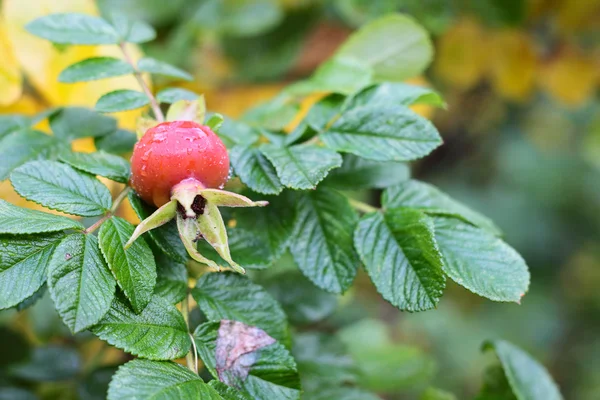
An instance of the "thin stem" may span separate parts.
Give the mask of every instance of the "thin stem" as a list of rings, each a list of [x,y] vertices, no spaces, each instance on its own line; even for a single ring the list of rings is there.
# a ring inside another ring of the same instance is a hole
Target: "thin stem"
[[[123,191],[121,191],[114,201],[112,206],[109,212],[108,212],[101,218],[92,225],[83,231],[86,235],[95,231],[107,220],[113,216],[118,208],[122,202],[127,196],[131,188],[127,186]]]
[[[190,334],[192,344],[192,348],[186,355],[186,361],[188,369],[197,374],[198,373],[197,356],[197,351],[193,337],[189,332],[189,299],[190,295],[186,293],[186,296],[182,302],[182,313],[188,330],[188,334]]]
[[[158,122],[164,122],[165,118],[163,113],[158,102],[150,90],[148,86],[144,80],[141,73],[138,69],[136,65],[133,61],[126,47],[126,43],[123,42],[119,44],[119,48],[120,47],[126,62],[130,64],[134,71],[134,75],[139,84],[146,95],[150,101],[150,105],[153,111]]]
[[[349,199],[350,205],[359,211],[360,211],[364,213],[369,213],[373,212],[378,211],[378,208],[372,206],[366,203],[353,199]]]

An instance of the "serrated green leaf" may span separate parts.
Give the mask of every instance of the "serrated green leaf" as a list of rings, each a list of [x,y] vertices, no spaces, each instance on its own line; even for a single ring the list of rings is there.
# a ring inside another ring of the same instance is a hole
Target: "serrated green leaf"
[[[137,66],[139,71],[155,74],[167,76],[189,81],[193,80],[193,76],[187,72],[169,64],[165,62],[149,57],[142,57],[138,62]]]
[[[157,281],[154,294],[164,298],[172,304],[175,304],[181,302],[187,294],[188,284],[188,276],[185,264],[179,263],[162,254],[158,254],[156,257],[157,273]]]
[[[60,148],[66,146],[54,137],[32,129],[12,131],[4,137],[0,139],[0,181],[5,180],[14,169],[31,160],[40,159],[52,158],[58,153]]]
[[[314,189],[321,180],[323,180],[331,169],[338,167],[342,164],[342,157],[334,151],[314,145],[301,144],[288,147],[281,147],[271,144],[263,144],[259,149],[274,166],[281,181],[285,186],[295,189]]]
[[[199,376],[188,369],[173,362],[165,362],[136,359],[121,366],[114,376],[109,386],[108,395],[108,400],[160,399],[165,400],[222,400],[221,396],[211,387],[202,381]]]
[[[215,379],[212,380],[207,383],[213,388],[226,400],[253,400],[246,394],[248,393],[241,392],[236,389],[225,384]]]
[[[158,296],[153,296],[150,302],[139,315],[134,313],[123,300],[117,295],[109,311],[100,322],[90,330],[101,339],[118,348],[137,356],[153,360],[169,360],[179,358],[188,353],[191,343],[186,324],[181,314],[174,305],[170,304],[164,299]]]
[[[445,103],[439,93],[429,88],[403,83],[398,83],[386,82],[381,84],[369,87],[349,99],[344,109],[350,109],[362,106],[377,104],[383,106],[392,104],[393,105],[410,106],[414,104],[425,104],[440,107],[445,107]]]
[[[494,350],[501,363],[509,383],[515,395],[518,400],[562,400],[563,398],[556,384],[546,369],[528,354],[519,348],[508,342],[503,340],[497,340],[488,342],[484,345],[484,350]]]
[[[236,227],[228,229],[229,243],[232,258],[244,267],[251,268],[265,268],[281,257],[291,239],[296,219],[296,210],[293,196],[289,193],[285,193],[279,196],[262,197],[269,202],[269,206],[249,209],[236,209],[231,216],[236,222]]]
[[[104,95],[96,102],[95,109],[99,112],[106,113],[110,113],[131,110],[143,107],[149,104],[151,102],[144,93],[133,90],[124,89],[120,90],[115,90]]]
[[[409,109],[402,106],[394,106],[368,105],[349,110],[343,114],[330,128],[321,135],[321,139],[329,147],[338,151],[352,153],[361,157],[378,161],[407,161],[417,159],[427,155],[443,142],[436,129],[429,121],[413,112]]]
[[[185,89],[179,88],[165,88],[158,92],[156,96],[157,100],[162,103],[167,103],[171,104],[181,100],[193,101],[198,99],[199,95],[191,91]]]
[[[455,218],[435,217],[435,235],[444,263],[443,269],[449,277],[462,286],[479,295],[495,301],[510,301],[519,303],[529,287],[530,275],[527,266],[521,256],[513,249],[500,239],[486,231]]]
[[[426,30],[410,17],[402,14],[390,14],[368,23],[350,37],[335,54],[334,58],[350,59],[369,67],[373,70],[373,79],[380,81],[402,81],[408,78],[421,74],[429,64],[433,55],[433,47]]]
[[[35,348],[30,359],[20,364],[15,365],[10,368],[9,374],[14,377],[28,381],[39,382],[43,382],[62,381],[72,379],[80,372],[81,364],[81,360],[79,355],[75,349],[69,347],[57,345],[49,345]]]
[[[152,241],[160,251],[174,260],[180,263],[185,263],[189,258],[187,252],[180,239],[175,220],[162,226],[147,232]],[[154,212],[156,208],[144,202],[137,194],[130,192],[128,197],[131,205],[140,220],[144,220]]]
[[[249,145],[237,145],[230,151],[230,160],[235,172],[246,185],[255,192],[266,194],[278,194],[283,190],[283,186],[277,175],[275,169],[268,159],[256,148]]]
[[[25,27],[26,30],[33,34],[58,44],[77,45],[117,44],[119,40],[119,36],[113,27],[103,19],[98,17],[83,14],[73,13],[57,13],[38,18],[28,23]]]
[[[23,197],[49,208],[71,214],[82,216],[97,216],[106,212],[111,208],[112,200],[109,190],[103,184],[93,177],[85,173],[80,172],[67,165],[53,161],[32,161],[14,170],[11,175],[11,182],[16,192]]]
[[[31,125],[31,118],[22,115],[14,114],[12,115],[0,115],[0,138],[1,138],[11,132],[25,128]]]
[[[65,237],[56,248],[52,256],[48,269],[48,287],[57,310],[65,323],[73,333],[80,332],[97,323],[108,311],[114,298],[116,282],[104,261],[98,245],[98,240],[95,236],[78,233]]]
[[[245,381],[241,382],[238,389],[250,398],[260,400],[298,400],[300,396],[300,384],[296,364],[286,348],[278,342],[262,348],[258,352],[257,358],[250,367],[249,374]],[[194,339],[200,357],[213,377],[218,378],[216,367],[216,350],[217,334],[220,322],[209,322],[198,326],[194,334]]]
[[[134,20],[129,18],[121,12],[114,12],[111,17],[111,22],[121,39],[121,41],[132,43],[145,43],[154,40],[156,36],[156,32],[152,26],[141,20]]]
[[[22,311],[30,307],[34,306],[37,302],[43,298],[47,291],[47,286],[48,285],[44,284],[30,296],[22,301],[14,307],[18,311]]]
[[[72,219],[35,210],[18,207],[0,199],[0,234],[29,234],[60,231],[68,229],[80,230],[84,229],[83,225],[78,221]]]
[[[303,273],[316,285],[327,291],[335,293],[343,293],[351,286],[359,265],[359,261],[353,247],[352,235],[357,221],[357,215],[348,202],[347,198],[339,193],[330,189],[321,188],[317,191],[303,193],[297,198],[298,216],[293,238],[290,244],[290,250],[295,261]]]
[[[372,281],[384,299],[402,310],[415,311],[427,310],[435,307],[442,295],[445,287],[445,278],[442,268],[442,259],[435,241],[433,221],[421,211],[405,208],[386,210],[385,215],[378,212],[368,214],[362,217],[355,232],[354,240],[356,248]]]
[[[8,235],[0,235],[0,309],[13,307],[34,294],[46,281],[46,272],[51,256],[59,242],[64,237],[64,233],[16,236]]]
[[[130,64],[120,59],[109,57],[92,57],[71,65],[62,71],[58,77],[59,82],[68,83],[85,82],[132,74],[134,70]]]
[[[279,303],[286,314],[291,324],[295,326],[302,325],[308,325],[322,320],[333,313],[336,309],[338,305],[338,299],[336,295],[322,290],[314,285],[297,270],[293,270],[285,273],[280,273],[263,283],[264,286],[269,292]]]
[[[228,117],[224,116],[224,120],[222,125],[219,130],[218,135],[224,142],[228,148],[238,144],[254,144],[260,137],[260,132],[255,128],[242,122],[234,120]]]
[[[488,367],[484,372],[482,388],[474,400],[518,400],[513,391],[507,378],[502,366],[499,364],[495,364]],[[449,400],[455,400],[454,398]]]
[[[151,300],[155,287],[157,274],[155,261],[151,250],[143,238],[139,238],[125,251],[124,246],[133,233],[134,226],[122,218],[112,217],[102,224],[99,234],[99,242],[102,253],[119,286],[131,303],[134,310],[138,313],[142,312]]]
[[[50,126],[55,136],[69,141],[77,138],[88,137],[100,137],[114,132],[117,128],[117,122],[114,118],[99,114],[92,110],[80,107],[66,107],[60,109],[49,116],[49,120]]]
[[[225,319],[239,321],[251,326],[257,326],[279,341],[289,344],[289,330],[285,314],[279,305],[264,288],[254,283],[246,277],[232,273],[207,273],[198,280],[195,287],[191,292],[198,305],[210,321],[218,321]]]
[[[98,150],[102,150],[111,153],[120,155],[132,152],[134,146],[137,141],[137,138],[135,134],[129,131],[123,129],[119,129],[102,137],[95,138],[95,146]]]
[[[394,185],[409,179],[410,175],[410,170],[407,164],[396,162],[387,162],[375,161],[361,158],[352,154],[347,154],[343,156],[343,163],[341,167],[333,170],[325,179],[324,184],[343,190],[354,190],[374,188],[379,189]]]
[[[61,152],[59,157],[61,161],[69,164],[75,168],[94,175],[102,176],[121,183],[127,183],[131,172],[129,163],[121,157],[117,156],[101,151],[92,153],[70,152]]]
[[[327,96],[320,100],[311,107],[305,119],[306,123],[312,128],[318,132],[325,130],[329,123],[333,122],[335,117],[342,112],[342,107],[347,96],[336,94],[331,95]]]
[[[490,219],[479,213],[474,211],[445,194],[435,187],[426,183],[415,180],[407,180],[407,181],[391,187],[384,191],[382,198],[382,204],[384,208],[391,208],[404,207],[417,208],[428,214],[450,216],[456,217],[486,230],[495,235],[500,235],[501,231]]]

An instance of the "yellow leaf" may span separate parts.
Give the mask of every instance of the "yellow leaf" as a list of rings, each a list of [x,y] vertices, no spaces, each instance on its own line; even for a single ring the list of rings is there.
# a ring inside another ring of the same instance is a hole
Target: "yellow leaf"
[[[22,77],[19,69],[19,65],[13,50],[12,46],[7,37],[3,19],[0,18],[0,55],[2,55],[2,60],[0,63],[0,106],[7,106],[15,102],[20,97],[22,90]]]
[[[490,55],[490,73],[491,83],[496,92],[503,97],[512,100],[521,101],[526,100],[531,93],[534,86],[537,63],[535,50],[533,41],[526,33],[516,30],[508,29],[492,33],[490,39],[490,43],[488,51]]]
[[[72,64],[90,57],[101,56],[121,57],[120,51],[117,46],[71,46],[59,49],[46,40],[34,36],[27,32],[24,27],[30,21],[41,16],[59,12],[75,12],[93,15],[98,15],[94,2],[90,0],[71,0],[67,1],[45,0],[3,0],[2,9],[5,18],[7,35],[15,51],[16,57],[32,86],[52,105],[75,105],[91,107],[96,103],[97,99],[107,92],[118,89],[130,89],[139,90],[139,86],[132,76],[118,77],[97,81],[68,84],[58,82],[58,75],[63,69]],[[141,110],[134,110],[115,115],[124,127],[131,129],[135,128],[135,120],[140,114]],[[132,45],[130,51],[134,60],[140,59],[141,53],[138,48]]]
[[[485,72],[487,65],[487,58],[488,50],[486,46],[485,34],[484,30],[479,23],[471,19],[464,19],[459,21],[444,34],[439,40],[434,68],[435,73],[443,80],[450,85],[462,89],[469,89],[478,83],[482,78]]]
[[[587,101],[593,94],[597,88],[599,73],[599,67],[598,62],[591,57],[573,48],[565,48],[553,59],[544,64],[539,74],[539,85],[554,98],[568,106],[576,107]]]
[[[588,28],[597,28],[600,17],[600,0],[559,0],[558,10],[557,23],[560,30],[564,33],[580,32],[585,30]]]

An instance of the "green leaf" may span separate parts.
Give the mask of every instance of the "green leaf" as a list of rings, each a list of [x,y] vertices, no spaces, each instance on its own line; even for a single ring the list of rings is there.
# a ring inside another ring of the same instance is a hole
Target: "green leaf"
[[[435,217],[435,235],[444,263],[443,269],[449,277],[462,286],[479,295],[495,301],[510,301],[519,303],[529,287],[530,275],[527,266],[521,256],[513,249],[500,239],[486,231],[454,218]]]
[[[31,123],[30,118],[22,115],[15,114],[11,115],[0,115],[0,138],[1,138],[11,132],[22,129],[28,127]]]
[[[137,240],[125,251],[124,246],[133,233],[134,226],[122,218],[112,217],[102,224],[99,234],[99,242],[102,253],[119,286],[131,303],[135,312],[140,313],[151,300],[157,277],[155,261],[151,250],[142,237]]]
[[[19,387],[5,386],[0,389],[0,400],[38,400],[39,398],[32,392],[28,390]]]
[[[502,366],[500,365],[492,365],[485,369],[482,387],[475,400],[518,400],[513,391],[507,378]],[[434,398],[433,400],[438,400]],[[448,399],[452,400],[456,399]]]
[[[354,190],[374,188],[379,189],[394,185],[409,179],[410,175],[410,169],[406,164],[395,162],[383,162],[370,160],[358,157],[352,154],[347,154],[343,156],[343,163],[341,167],[332,171],[327,177],[323,184],[342,190]]]
[[[103,366],[88,373],[80,379],[77,385],[77,393],[80,399],[93,400],[106,400],[107,393],[109,384],[113,375],[117,372],[117,367],[109,366]]]
[[[162,103],[167,103],[171,104],[181,100],[193,101],[198,99],[199,95],[191,91],[185,89],[179,88],[165,88],[158,92],[156,96],[157,100]]]
[[[97,111],[105,113],[110,113],[136,109],[147,105],[151,102],[144,93],[133,90],[123,89],[121,90],[116,90],[103,95],[97,102],[95,108]]]
[[[336,295],[322,290],[314,285],[297,270],[293,270],[288,272],[277,274],[263,284],[272,296],[276,299],[283,309],[287,316],[291,324],[296,326],[301,325],[308,325],[322,320],[333,313],[336,309],[338,305],[338,300]]]
[[[123,154],[132,152],[134,146],[137,141],[137,138],[135,134],[129,131],[123,129],[119,129],[102,137],[95,138],[95,146],[98,150],[102,150],[110,153],[122,155]]]
[[[442,259],[435,241],[433,221],[421,211],[405,208],[386,210],[385,215],[378,212],[368,214],[362,217],[355,232],[354,241],[357,250],[371,279],[382,297],[401,310],[416,311],[428,310],[435,307],[443,293],[445,286],[445,278],[442,268]]]
[[[82,230],[84,229],[83,225],[78,221],[68,218],[39,211],[18,207],[0,199],[0,234],[27,234],[62,231],[67,229]]]
[[[187,252],[180,239],[175,220],[160,227],[149,231],[148,234],[153,244],[163,253],[179,263],[186,263],[189,258]],[[144,220],[157,210],[156,208],[144,202],[138,195],[130,191],[129,200],[131,205],[140,220]]]
[[[25,28],[28,32],[57,44],[74,45],[88,45],[111,44],[117,44],[119,40],[119,36],[113,27],[107,22],[101,18],[83,14],[73,13],[57,13],[38,18],[28,23]]]
[[[60,73],[58,78],[59,82],[68,83],[85,82],[132,74],[134,71],[130,64],[120,59],[109,57],[92,57],[71,65],[65,69]]]
[[[306,123],[313,129],[318,132],[325,130],[330,123],[342,112],[342,107],[347,96],[337,94],[333,94],[323,98],[311,107],[305,119]]]
[[[18,194],[27,199],[49,208],[71,214],[82,216],[95,216],[103,214],[110,209],[112,202],[110,193],[106,187],[95,178],[85,173],[80,172],[67,165],[53,161],[32,161],[14,170],[11,175],[11,183]]]
[[[236,220],[236,227],[228,229],[229,243],[232,257],[245,267],[252,268],[264,268],[269,266],[281,256],[287,247],[292,236],[296,217],[294,198],[288,192],[278,196],[263,197],[270,202],[267,207],[247,209],[236,209],[231,216]]]
[[[155,295],[145,309],[139,314],[132,312],[125,302],[117,296],[114,301],[109,311],[100,322],[90,330],[101,339],[116,347],[139,357],[155,360],[169,360],[182,357],[188,353],[191,343],[186,324],[184,318],[174,305],[170,304],[164,299]]]
[[[224,122],[224,116],[218,113],[213,113],[207,120],[205,124],[207,126],[214,132],[218,132],[218,131],[223,124]]]
[[[239,383],[238,389],[251,399],[264,400],[296,400],[300,399],[300,384],[295,361],[284,346],[277,342],[269,346],[260,348],[252,365],[250,365],[249,373],[245,381]],[[220,322],[209,322],[198,326],[194,334],[194,339],[200,357],[213,377],[218,378],[216,367],[216,351]]]
[[[284,17],[282,7],[278,2],[270,0],[255,0],[251,2],[223,2],[216,0],[209,0],[202,4],[198,9],[194,17],[194,21],[202,30],[215,31],[230,37],[249,37],[256,36],[273,28],[279,24]]]
[[[228,117],[224,116],[224,120],[222,125],[219,130],[218,135],[228,147],[232,147],[237,144],[252,144],[259,140],[261,134],[257,129],[240,121],[236,121]]]
[[[386,82],[381,84],[369,87],[351,98],[345,108],[350,109],[362,106],[378,104],[379,106],[392,105],[410,106],[414,104],[426,104],[438,107],[445,107],[445,103],[439,93],[429,88],[403,83],[398,83]]]
[[[225,319],[239,321],[251,326],[257,326],[279,341],[289,344],[289,330],[285,314],[279,305],[264,288],[252,282],[246,277],[232,273],[207,273],[198,280],[195,287],[191,292],[199,307],[210,321],[219,321]]]
[[[31,160],[38,159],[52,158],[64,145],[54,137],[32,129],[27,129],[13,132],[0,139],[0,181],[5,180],[14,169]]]
[[[110,154],[102,151],[92,153],[70,152],[62,152],[59,157],[61,161],[69,164],[75,168],[94,175],[102,176],[121,183],[127,183],[131,172],[129,163],[121,157]]]
[[[117,122],[114,118],[99,114],[92,110],[80,107],[66,107],[60,109],[49,116],[49,122],[54,135],[62,139],[69,140],[86,137],[100,137],[113,132],[117,129]]]
[[[109,386],[108,400],[147,399],[176,400],[222,400],[221,396],[211,387],[202,381],[199,376],[188,369],[173,362],[165,362],[136,359],[122,365],[114,376]]]
[[[352,109],[344,113],[330,128],[321,135],[323,142],[329,147],[338,151],[352,153],[361,157],[378,161],[407,161],[417,159],[427,155],[441,144],[442,140],[434,126],[427,120],[408,109],[402,106],[385,105],[370,105]]]
[[[141,20],[134,20],[129,18],[121,12],[114,12],[111,16],[111,23],[119,35],[122,41],[133,43],[145,43],[154,40],[156,36],[156,32],[152,26]]]
[[[142,57],[138,62],[137,66],[140,71],[155,74],[167,76],[189,81],[193,80],[193,76],[187,72],[180,69],[165,62],[149,57]]]
[[[160,254],[156,256],[157,272],[157,281],[154,294],[166,299],[169,303],[174,304],[181,302],[186,297],[188,286],[188,276],[185,264],[176,262],[166,256]]]
[[[9,374],[14,377],[28,381],[41,382],[62,381],[72,379],[80,372],[81,364],[81,360],[79,355],[75,349],[64,346],[54,345],[50,345],[43,347],[38,347],[34,349],[32,357],[25,362],[11,367]]]
[[[556,384],[555,384],[547,370],[529,355],[522,350],[507,341],[501,340],[497,340],[488,342],[484,345],[484,350],[494,350],[501,363],[509,383],[515,395],[518,400],[562,400],[563,398]]]
[[[213,387],[225,400],[253,400],[245,393],[243,393],[234,388],[227,385],[215,379],[208,381],[209,386]]]
[[[295,83],[285,89],[285,93],[297,96],[307,95],[313,93],[332,92],[346,95],[350,95],[367,86],[372,82],[372,69],[362,62],[359,62],[352,58],[336,57],[320,65],[313,75],[309,79]]]
[[[260,150],[249,145],[237,145],[230,151],[230,160],[235,172],[246,185],[255,192],[266,194],[278,194],[284,189],[271,162],[264,156]]]
[[[0,235],[0,309],[10,308],[31,297],[45,282],[48,263],[58,243],[65,236],[61,232],[42,235],[30,235],[22,236]]]
[[[425,390],[419,400],[457,400],[457,397],[453,394],[449,392],[435,388],[430,387]]]
[[[433,55],[433,47],[426,30],[410,17],[402,14],[391,14],[372,21],[365,25],[348,39],[335,54],[334,58],[350,59],[369,67],[372,69],[374,79],[380,81],[402,81],[408,78],[421,74],[429,64]]]
[[[316,285],[327,291],[335,293],[343,293],[351,286],[359,265],[359,260],[353,248],[352,234],[357,222],[357,215],[348,202],[347,198],[341,194],[330,189],[321,188],[316,191],[303,193],[297,198],[298,218],[293,238],[290,244],[290,250],[301,271]]]
[[[384,208],[391,208],[404,207],[417,208],[428,214],[457,217],[476,226],[480,227],[497,236],[501,234],[500,230],[490,219],[479,213],[474,211],[453,199],[435,187],[426,183],[415,180],[407,180],[407,181],[388,188],[383,194],[382,199],[382,204]]]
[[[288,147],[281,147],[271,144],[265,144],[260,147],[260,150],[274,166],[281,181],[286,186],[295,189],[314,189],[319,182],[325,178],[331,169],[338,167],[342,164],[342,157],[334,151],[314,145],[301,144]]]
[[[48,268],[48,287],[56,308],[66,325],[75,333],[80,332],[95,324],[108,312],[114,297],[116,283],[102,256],[98,244],[98,240],[95,236],[78,233],[65,237],[55,249]]]
[[[283,94],[277,96],[266,102],[261,103],[247,111],[243,117],[243,121],[252,125],[261,127],[266,129],[277,130],[281,130],[292,121],[299,111],[299,106],[291,96]]]

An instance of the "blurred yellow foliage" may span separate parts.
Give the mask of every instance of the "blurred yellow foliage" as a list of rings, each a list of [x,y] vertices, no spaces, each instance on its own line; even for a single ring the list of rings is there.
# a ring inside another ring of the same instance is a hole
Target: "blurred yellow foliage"
[[[560,30],[564,33],[570,33],[582,31],[591,27],[597,30],[600,28],[600,0],[560,0],[558,7],[557,24]]]
[[[599,73],[599,63],[591,57],[573,48],[565,48],[554,58],[543,65],[539,74],[539,85],[554,98],[566,105],[574,107],[580,105],[590,98],[597,88]]]
[[[537,63],[534,41],[525,33],[514,29],[498,31],[494,32],[490,35],[490,44],[488,52],[490,53],[490,75],[491,83],[495,91],[500,95],[506,98],[519,101],[526,100],[530,95],[535,83],[535,78]]]
[[[16,101],[21,95],[22,89],[22,78],[19,69],[19,65],[13,51],[11,43],[9,42],[7,38],[3,19],[0,16],[0,53],[2,60],[0,64],[0,106],[4,106],[9,105]]]
[[[489,51],[486,45],[486,32],[478,22],[472,19],[465,18],[460,20],[441,37],[438,43],[434,69],[437,75],[447,83],[452,86],[462,89],[469,89],[478,83],[482,78],[487,68],[487,56]]]
[[[2,13],[5,23],[4,32],[0,31],[0,43],[5,42],[11,45],[12,52],[7,53],[7,57],[11,57],[16,60],[34,89],[42,96],[44,101],[53,106],[68,105],[93,106],[99,97],[110,91],[122,88],[129,89],[139,89],[135,80],[132,76],[119,77],[98,81],[70,84],[57,82],[59,73],[69,65],[87,58],[97,56],[107,56],[120,57],[119,49],[115,46],[71,46],[60,49],[44,39],[33,36],[24,29],[25,25],[32,20],[44,15],[61,12],[75,12],[93,15],[98,15],[94,0],[84,0],[57,1],[52,0],[3,0],[2,5]],[[123,126],[131,129],[135,128],[135,120],[140,113],[139,109],[115,115]],[[141,51],[132,45],[131,50],[134,59],[141,57]]]

